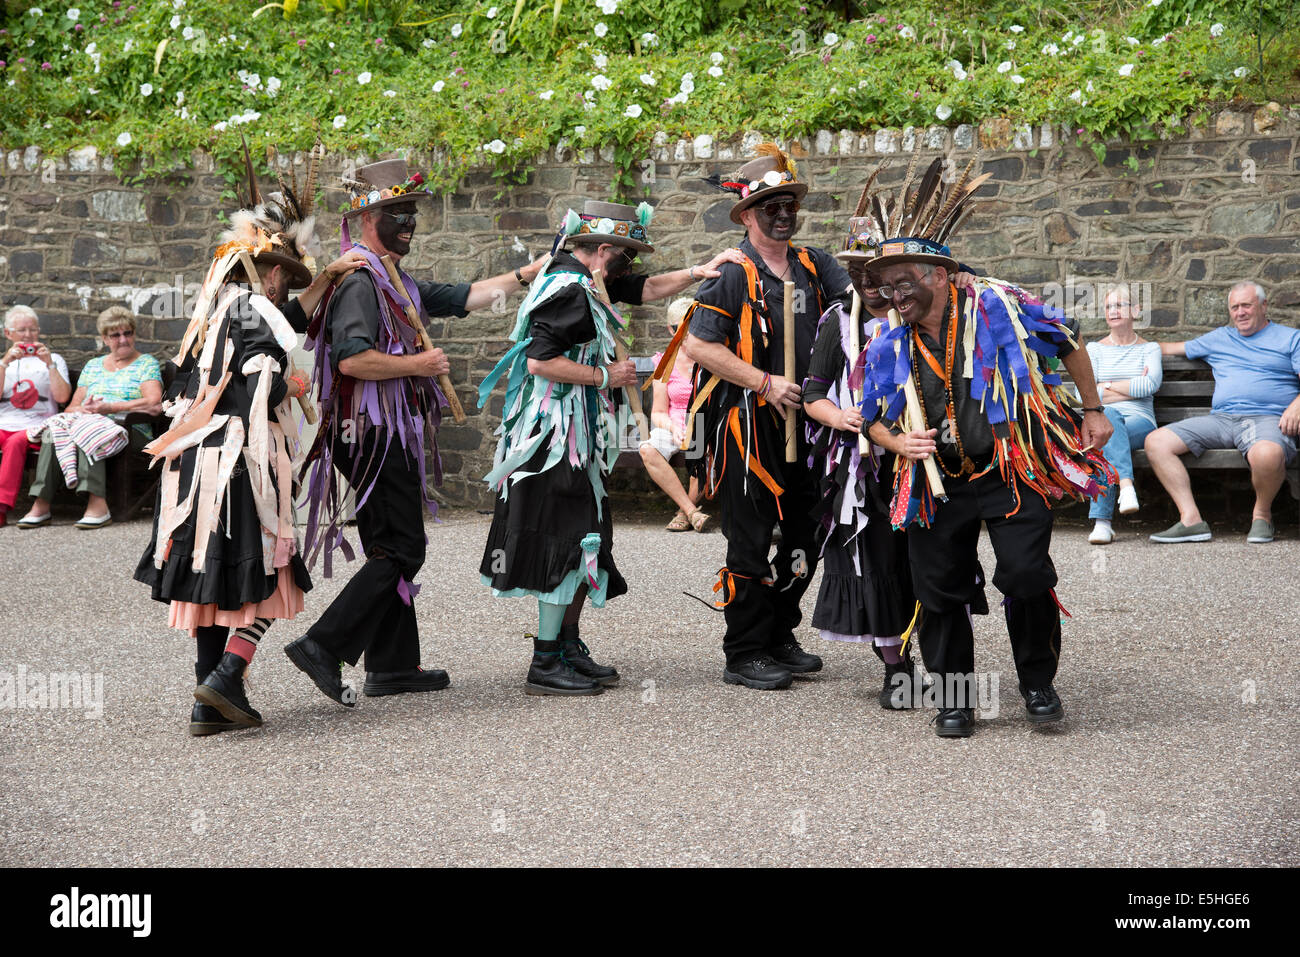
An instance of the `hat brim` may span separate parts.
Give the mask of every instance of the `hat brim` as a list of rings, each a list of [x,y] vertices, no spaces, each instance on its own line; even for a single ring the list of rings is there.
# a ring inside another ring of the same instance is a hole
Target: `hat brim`
[[[791,182],[772,187],[766,187],[753,192],[747,197],[740,200],[732,209],[730,213],[730,219],[737,225],[744,225],[739,216],[743,211],[760,202],[779,195],[791,195],[797,200],[802,200],[809,190],[808,184],[799,182]]]
[[[868,262],[874,262],[878,257],[873,253],[868,253],[852,250],[847,250],[834,253],[834,258],[841,261],[853,263]]]
[[[312,272],[302,263],[280,253],[272,252],[263,252],[253,257],[255,263],[262,263],[281,266],[286,272],[290,279],[289,289],[298,289],[310,286],[314,278]]]
[[[378,210],[388,206],[411,202],[421,199],[433,200],[433,195],[427,192],[418,191],[375,201],[365,206],[353,209],[349,209],[343,213],[345,218],[362,212]]]
[[[598,245],[607,244],[629,248],[641,252],[649,253],[655,251],[653,246],[630,238],[615,235],[594,233],[573,234],[566,237],[566,245],[577,243]]]
[[[871,266],[873,270],[897,264],[912,263],[930,264],[944,267],[951,274],[958,270],[958,264],[955,259],[934,254],[922,253],[903,253],[876,257],[871,260]]]

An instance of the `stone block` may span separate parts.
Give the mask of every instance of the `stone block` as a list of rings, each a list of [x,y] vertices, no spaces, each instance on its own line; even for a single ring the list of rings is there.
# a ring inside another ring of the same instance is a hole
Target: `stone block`
[[[26,278],[41,278],[45,268],[44,253],[33,251],[15,251],[9,254],[9,273],[11,278],[15,280]]]
[[[875,132],[874,145],[875,152],[882,154],[898,153],[900,146],[900,135],[897,130],[883,129]]]
[[[1207,328],[1225,325],[1228,321],[1227,298],[1228,290],[1226,286],[1193,286],[1184,290],[1183,317],[1188,326]]]
[[[1208,233],[1227,236],[1240,236],[1266,234],[1277,224],[1281,212],[1276,202],[1262,202],[1264,203],[1232,204],[1219,206],[1211,211],[1208,224]]]
[[[95,216],[105,220],[117,222],[146,222],[143,198],[138,193],[119,190],[102,190],[93,193],[91,197],[92,206]]]
[[[987,120],[979,125],[979,140],[981,148],[988,150],[1006,150],[1011,146],[1013,138],[1011,124],[1008,119],[1000,117]]]
[[[1216,115],[1214,121],[1214,130],[1217,135],[1223,137],[1236,137],[1245,135],[1248,131],[1248,115],[1237,111],[1226,110]]]
[[[1085,204],[1076,207],[1073,212],[1077,215],[1087,217],[1096,216],[1127,215],[1130,211],[1130,206],[1128,202],[1112,200]]]
[[[1024,160],[1018,157],[1004,157],[986,161],[979,170],[980,173],[991,173],[990,181],[1016,181],[1022,178],[1024,170]]]
[[[937,150],[941,151],[946,150],[948,134],[948,128],[941,126],[935,125],[927,128],[924,141],[924,145],[927,150]]]
[[[963,150],[969,150],[973,148],[974,144],[974,127],[967,124],[963,124],[958,126],[954,132],[954,145],[956,149]]]
[[[1247,154],[1258,166],[1272,166],[1282,168],[1286,166],[1292,151],[1293,141],[1289,138],[1256,140],[1247,144]]]

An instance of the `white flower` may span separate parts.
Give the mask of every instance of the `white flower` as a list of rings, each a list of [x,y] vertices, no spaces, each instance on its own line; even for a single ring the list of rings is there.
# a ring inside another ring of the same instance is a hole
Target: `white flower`
[[[187,41],[192,40],[194,36],[194,31],[193,27],[187,25],[182,32],[183,39]]]
[[[183,120],[187,120],[189,117],[189,112],[187,107],[182,106],[177,115]]]
[[[1002,61],[997,67],[997,71],[1000,73],[1008,73],[1012,68],[1012,63],[1009,61]]]
[[[1005,41],[1004,47],[1009,50],[1014,50],[1016,47],[1016,41],[1009,39]]]
[[[220,121],[212,126],[213,130],[220,132],[224,132],[228,127],[228,123],[225,121]]]
[[[581,135],[586,133],[586,127],[582,125],[578,125],[574,127],[574,135]]]
[[[1080,33],[1075,36],[1071,41],[1072,45],[1076,47],[1080,45],[1084,42],[1086,38],[1084,34]]]
[[[1047,55],[1054,56],[1059,53],[1059,47],[1054,43],[1048,43],[1042,47],[1042,52]]]
[[[151,83],[146,82],[140,85],[139,92],[142,97],[149,97],[152,93],[154,89]]]
[[[397,93],[395,90],[390,89],[383,91],[383,96],[390,98],[396,97]]]
[[[97,44],[94,42],[90,42],[86,47],[84,52],[88,55],[93,56],[96,52],[97,48]]]
[[[1125,39],[1127,43],[1131,46],[1136,46],[1141,42],[1137,38],[1130,36],[1126,36]]]
[[[80,10],[77,8],[71,8],[66,11],[66,17],[70,20],[75,22],[75,21],[79,20],[80,14]]]
[[[1243,66],[1235,69],[1233,72],[1234,77],[1241,78],[1245,77],[1249,73],[1249,69]]]
[[[1074,33],[1072,30],[1066,32],[1061,38],[1062,42],[1068,42],[1074,37]]]
[[[487,11],[486,15],[488,19],[494,19],[497,15],[498,11],[498,7],[494,6]]]
[[[364,71],[357,75],[356,82],[360,85],[366,85],[372,80],[372,74],[368,71]]]
[[[283,83],[276,77],[272,76],[267,79],[265,88],[268,95],[273,97],[277,95]]]
[[[1132,74],[1135,64],[1131,63],[1126,63],[1119,68],[1118,71],[1119,75],[1126,77]]]
[[[506,144],[501,139],[495,139],[484,145],[483,149],[498,155],[504,152],[506,148]]]
[[[178,91],[175,101],[178,106],[182,105],[185,99],[185,95],[183,91]]]
[[[594,98],[596,94],[594,90],[586,90],[583,94],[583,99],[589,104]],[[584,105],[584,108],[589,108],[589,105]]]
[[[828,32],[823,38],[824,45],[828,46],[832,46],[839,41],[839,36],[833,32]]]
[[[432,87],[432,91],[436,93],[441,92],[445,86],[445,82],[443,80],[439,80],[434,83]]]
[[[173,8],[178,10],[184,8],[186,4],[186,0],[173,0]]]
[[[605,37],[608,32],[608,26],[603,22],[599,22],[594,27],[594,31],[597,37],[601,38]]]
[[[711,66],[707,71],[709,75],[715,78],[721,77],[723,74],[722,68],[718,66]]]
[[[1021,25],[1017,24],[1014,24],[1009,27],[1010,31],[1017,34],[1023,32],[1025,28]]]
[[[1163,0],[1148,0],[1148,6],[1153,7],[1159,7]]]
[[[426,49],[431,48],[436,45],[435,41],[431,38],[427,38],[422,41],[422,47]]]
[[[123,47],[123,53],[129,53],[133,47],[134,43],[133,39],[127,39]]]
[[[593,63],[597,70],[604,70],[608,62],[607,56],[602,53],[598,53],[593,56]]]
[[[1211,26],[1210,31],[1211,36],[1216,38],[1222,35],[1225,29],[1222,23],[1217,22]]]
[[[451,36],[454,38],[459,38],[463,31],[463,24],[458,22],[451,27]]]
[[[710,60],[713,65],[719,65],[724,61],[724,57],[722,53],[716,51],[710,54]]]
[[[41,17],[43,14],[43,10],[40,8],[29,8],[28,14],[35,17]]]
[[[1077,103],[1082,103],[1082,92],[1080,89],[1076,89],[1075,91],[1070,94],[1068,98],[1073,101]]]
[[[642,45],[648,47],[657,47],[659,42],[657,34],[650,32],[642,34],[641,39]]]
[[[945,122],[952,114],[952,108],[944,104],[940,104],[936,109],[935,112],[938,119]]]
[[[612,86],[612,82],[609,78],[602,74],[597,74],[592,78],[591,82],[592,88],[603,91],[607,90]]]
[[[335,129],[342,129],[346,123],[347,120],[345,115],[339,114],[334,117],[332,122]]]
[[[596,0],[596,4],[605,14],[610,15],[615,13],[618,6],[619,0]]]
[[[124,147],[128,145],[132,142],[132,135],[128,132],[122,132],[117,138],[116,142],[120,147]]]
[[[1025,81],[1022,75],[1016,74],[1012,74],[1010,78],[1014,83],[1019,84],[1023,84]]]
[[[178,13],[169,20],[169,25],[172,30],[178,29],[181,22],[181,16]]]
[[[328,46],[331,50],[336,48],[335,47],[335,43],[333,41],[329,41]]]
[[[652,73],[644,73],[639,76],[640,81],[643,85],[652,86],[657,85],[657,80]]]
[[[953,74],[958,81],[967,79],[968,75],[961,63],[956,60],[950,60],[946,66]]]
[[[625,110],[623,115],[633,119],[638,118],[642,115],[643,109],[639,104],[630,104]]]
[[[1094,92],[1093,82],[1090,79],[1085,86],[1085,92],[1090,93]]]
[[[913,39],[916,35],[914,29],[905,25],[898,32],[899,37],[905,39]]]
[[[1166,37],[1162,36],[1152,40],[1151,43],[1152,46],[1157,46],[1162,44],[1166,41]]]
[[[543,91],[538,94],[539,98],[545,101],[551,100],[554,94],[554,89],[548,89]]]

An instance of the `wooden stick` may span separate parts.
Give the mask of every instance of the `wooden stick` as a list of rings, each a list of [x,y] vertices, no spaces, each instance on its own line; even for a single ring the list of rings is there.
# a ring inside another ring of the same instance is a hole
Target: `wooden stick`
[[[784,350],[784,367],[785,377],[793,382],[796,376],[794,303],[795,285],[792,281],[786,281],[783,286],[784,296],[784,320],[783,324]],[[794,463],[797,458],[798,405],[786,411],[785,462]]]
[[[921,428],[925,421],[922,412],[915,382],[915,370],[912,370],[904,384],[906,403],[904,429],[910,432]],[[935,458],[935,452],[924,459],[924,466],[930,489],[935,498],[947,500],[946,491]],[[891,330],[903,324],[897,310],[891,308],[888,314]],[[903,347],[900,342],[896,347],[896,351]]]
[[[850,354],[848,358],[849,374],[852,375],[854,367],[861,350],[860,318],[862,306],[861,298],[854,288],[850,321],[849,344]],[[867,455],[869,451],[869,442],[865,431],[860,431],[858,441],[858,449],[861,456]],[[862,391],[858,389],[850,389],[850,396],[855,406],[860,406],[862,399]]]
[[[380,259],[394,288],[401,294],[407,319],[416,329],[423,351],[432,351],[434,346],[407,292],[397,269],[388,255],[382,255]],[[438,374],[437,379],[440,388],[446,397],[454,420],[458,425],[466,421],[465,413],[448,374]]]
[[[639,434],[643,436],[649,436],[648,425],[645,419],[640,391],[635,384],[624,388],[628,406]],[[596,287],[599,299],[607,305],[612,305],[604,282],[602,269],[592,270],[593,281]],[[624,361],[628,359],[628,352],[621,339],[618,335],[614,334],[616,361]]]

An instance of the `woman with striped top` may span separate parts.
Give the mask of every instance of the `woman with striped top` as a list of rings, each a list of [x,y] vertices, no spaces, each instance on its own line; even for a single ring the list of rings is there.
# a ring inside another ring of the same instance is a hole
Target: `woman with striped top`
[[[1114,433],[1103,449],[1103,454],[1119,474],[1118,504],[1121,515],[1135,513],[1139,507],[1133,481],[1132,450],[1141,448],[1147,434],[1156,428],[1152,397],[1163,381],[1160,344],[1141,339],[1133,329],[1136,310],[1132,305],[1126,288],[1121,287],[1110,292],[1105,299],[1105,318],[1110,331],[1109,336],[1086,346],[1100,392],[1105,414],[1114,426]],[[1116,504],[1116,490],[1113,486],[1090,506],[1089,517],[1096,522],[1088,540],[1093,544],[1108,544],[1115,538],[1111,524]]]

